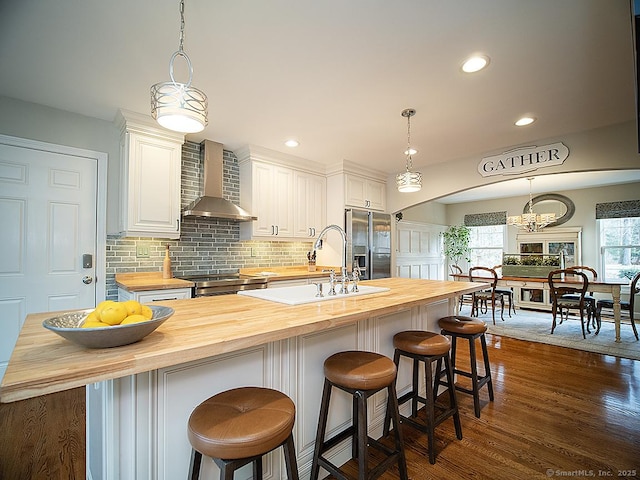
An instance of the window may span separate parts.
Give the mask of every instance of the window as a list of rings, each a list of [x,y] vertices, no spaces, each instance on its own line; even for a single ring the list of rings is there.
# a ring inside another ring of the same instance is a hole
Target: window
[[[487,226],[474,226],[470,227],[470,257],[472,266],[483,266],[491,268],[502,263],[502,256],[504,247],[505,233],[505,225],[491,225]]]
[[[601,257],[601,269],[605,281],[613,281],[623,279],[629,279],[640,270],[640,217],[631,217],[627,218],[610,218],[598,220],[600,235]]]

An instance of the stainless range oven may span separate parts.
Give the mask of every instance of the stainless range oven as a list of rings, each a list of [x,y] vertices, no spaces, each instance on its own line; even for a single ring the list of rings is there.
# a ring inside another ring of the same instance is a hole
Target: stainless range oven
[[[180,277],[181,279],[193,282],[195,285],[192,289],[192,297],[211,296],[216,295],[233,294],[239,291],[244,290],[262,289],[267,287],[267,277],[242,277],[238,274],[215,274],[213,275],[201,275]]]

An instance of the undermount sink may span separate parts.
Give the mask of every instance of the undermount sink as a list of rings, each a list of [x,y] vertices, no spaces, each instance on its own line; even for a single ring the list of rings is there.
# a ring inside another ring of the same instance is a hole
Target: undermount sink
[[[239,291],[238,294],[275,302],[291,305],[295,305],[325,301],[340,299],[346,299],[354,297],[389,291],[389,288],[363,285],[358,285],[359,292],[350,292],[346,294],[327,295],[330,289],[329,283],[322,283],[323,297],[316,297],[317,289],[316,284],[286,287]],[[340,285],[336,284],[336,292],[340,291]]]

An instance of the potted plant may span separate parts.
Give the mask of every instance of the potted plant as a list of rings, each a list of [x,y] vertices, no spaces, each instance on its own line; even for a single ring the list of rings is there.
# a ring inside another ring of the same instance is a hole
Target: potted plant
[[[503,254],[502,273],[503,276],[521,277],[531,277],[546,278],[551,271],[561,268],[562,262],[561,255],[551,254],[507,254]]]
[[[455,270],[462,270],[458,264],[462,258],[468,262],[470,261],[469,255],[470,251],[469,245],[470,239],[470,229],[463,225],[454,225],[448,227],[446,231],[443,234],[443,246],[445,256],[452,262],[449,266],[452,273],[460,273]]]

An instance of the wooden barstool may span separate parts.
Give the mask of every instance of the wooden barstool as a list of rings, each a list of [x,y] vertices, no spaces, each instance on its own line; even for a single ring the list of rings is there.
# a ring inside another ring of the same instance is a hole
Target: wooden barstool
[[[325,378],[311,472],[311,480],[317,480],[320,466],[337,478],[343,480],[348,479],[340,469],[323,456],[325,452],[345,439],[352,436],[352,458],[358,459],[358,480],[376,479],[394,463],[398,463],[400,478],[404,480],[408,479],[403,443],[399,425],[399,416],[395,385],[397,369],[392,360],[377,353],[362,351],[347,351],[336,353],[324,361],[324,372]],[[367,398],[384,389],[387,389],[388,401],[387,409],[394,423],[394,450],[368,436],[367,421]],[[325,439],[331,393],[333,386],[352,395],[353,401],[353,414],[351,426],[329,439]],[[387,454],[386,458],[369,470],[368,465],[368,451],[369,445]]]
[[[296,457],[292,431],[295,419],[295,406],[289,397],[278,391],[266,388],[254,387],[244,387],[225,391],[213,396],[199,404],[192,412],[188,422],[188,437],[192,447],[192,452],[188,479],[195,480],[199,478],[202,455],[209,457],[220,467],[220,480],[232,480],[236,469],[253,462],[253,479],[262,479],[262,456],[279,447],[283,447],[288,479],[297,480],[298,476]]]
[[[412,390],[398,398],[399,407],[411,399],[412,408],[410,417],[400,415],[402,421],[427,434],[430,464],[435,464],[435,455],[434,432],[435,427],[447,419],[453,417],[457,439],[462,440],[462,430],[454,385],[453,372],[450,360],[450,342],[448,338],[436,333],[424,331],[403,331],[395,335],[393,339],[394,350],[394,362],[399,368],[400,357],[404,356],[413,359],[412,380]],[[433,389],[435,384],[432,366],[436,362],[436,379],[442,370],[444,360],[444,373],[447,379],[447,388],[449,396],[449,405],[441,405],[436,402],[438,396],[437,389]],[[419,362],[424,362],[426,396],[422,397],[419,393]],[[423,403],[426,413],[426,423],[417,422],[418,408],[418,402]],[[390,417],[388,414],[385,419],[384,431],[385,437],[389,431]]]
[[[487,328],[486,322],[473,318],[459,315],[441,318],[438,322],[441,329],[441,334],[446,335],[451,337],[451,366],[454,373],[471,379],[472,383],[472,388],[468,389],[458,385],[455,386],[456,390],[473,395],[474,403],[475,416],[480,419],[480,412],[479,391],[483,386],[487,386],[490,401],[494,401],[494,395],[488,354],[485,335]],[[469,372],[456,368],[456,348],[458,337],[469,340],[470,362],[471,371]],[[478,375],[476,355],[475,340],[480,338],[484,363],[484,375]],[[443,374],[439,374],[436,379],[435,388],[437,389],[440,383],[447,384],[441,380]]]

